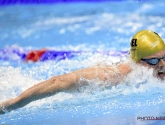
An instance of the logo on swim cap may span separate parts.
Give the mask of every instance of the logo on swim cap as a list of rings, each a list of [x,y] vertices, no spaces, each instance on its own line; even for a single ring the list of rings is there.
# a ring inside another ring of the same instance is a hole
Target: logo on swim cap
[[[130,57],[136,62],[137,62],[141,59],[147,56],[149,56],[156,53],[161,51],[165,49],[165,45],[164,42],[158,34],[152,31],[148,30],[142,30],[138,32],[133,36],[133,37],[130,44],[131,45],[130,52]]]
[[[132,39],[131,41],[131,45],[132,47],[137,46],[137,42],[136,44],[137,40],[138,39]]]

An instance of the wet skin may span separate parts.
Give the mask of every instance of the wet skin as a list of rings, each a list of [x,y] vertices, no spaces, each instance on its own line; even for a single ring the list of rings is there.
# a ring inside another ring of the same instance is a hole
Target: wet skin
[[[115,66],[108,66],[108,65],[103,67],[101,66],[95,66],[88,68],[75,71],[65,74],[57,76],[55,76],[47,80],[34,85],[23,92],[17,97],[7,100],[1,103],[0,104],[0,114],[4,114],[5,112],[5,110],[10,111],[15,109],[20,108],[24,106],[33,101],[37,100],[54,95],[55,94],[58,92],[69,89],[76,87],[79,83],[80,79],[83,78],[90,80],[97,79],[103,81],[109,80],[112,85],[115,85],[119,83],[123,78],[125,76],[131,71],[130,67],[126,64],[122,63],[124,64],[119,64],[114,67]]]
[[[107,72],[111,74],[108,75],[108,79],[115,85],[118,84],[122,80],[122,77],[126,76],[127,74],[131,72],[132,69],[130,68],[128,64],[118,64],[115,69],[117,69],[118,70],[118,75],[115,75],[113,74],[116,73],[116,70],[110,66],[104,67],[92,67],[75,71],[70,73],[58,76],[55,76],[47,80],[37,84],[33,86],[21,93],[18,97],[8,100],[4,102],[0,103],[0,114],[4,114],[5,113],[3,110],[3,109],[7,109],[9,111],[22,107],[33,101],[47,97],[52,95],[62,90],[65,90],[70,88],[74,86],[78,83],[79,83],[80,77],[91,80],[94,79],[98,78],[102,81],[106,81],[107,79],[106,74]],[[156,65],[150,65],[144,61],[140,60],[138,63],[146,67],[153,68],[154,70],[154,76],[158,77],[159,79],[164,80],[165,78],[165,61],[162,59],[160,59],[160,62]],[[146,57],[144,59],[158,58],[162,58],[165,54],[165,50],[164,50],[160,52]],[[120,80],[118,76],[119,75],[121,78]]]
[[[163,80],[165,79],[165,61],[163,59],[159,59],[161,60],[157,63],[159,64],[153,65],[151,65],[147,63],[144,61],[140,60],[138,63],[149,68],[153,68],[154,70],[153,75],[157,77],[158,79]],[[146,57],[142,59],[160,58],[163,58],[161,57],[165,56],[165,50],[162,51],[157,53]]]

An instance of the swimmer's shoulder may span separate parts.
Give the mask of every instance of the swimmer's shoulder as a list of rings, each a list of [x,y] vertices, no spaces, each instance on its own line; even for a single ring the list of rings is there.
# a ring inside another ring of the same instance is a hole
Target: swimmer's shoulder
[[[125,62],[121,62],[117,64],[113,65],[107,65],[106,69],[108,70],[111,69],[116,72],[123,74],[121,75],[126,75],[132,71],[132,68],[129,61]]]
[[[101,63],[96,66],[100,68],[98,69],[101,69],[105,71],[106,72],[110,72],[121,73],[121,75],[126,75],[131,72],[133,68],[131,67],[133,67],[132,64],[135,63],[131,60],[126,60],[128,61],[119,62],[111,64],[105,63]]]
[[[130,65],[128,64],[130,63],[123,62],[125,63],[121,63],[117,65],[118,70],[119,70],[122,75],[126,75],[132,71],[132,69]]]

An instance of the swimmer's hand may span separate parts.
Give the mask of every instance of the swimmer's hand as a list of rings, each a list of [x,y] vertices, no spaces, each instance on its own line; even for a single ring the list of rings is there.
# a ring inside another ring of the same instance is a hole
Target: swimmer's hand
[[[0,115],[3,114],[5,114],[5,112],[3,104],[4,103],[0,104]]]
[[[4,112],[2,108],[0,108],[0,115],[3,114],[5,114],[5,110]]]
[[[16,99],[11,99],[9,100],[8,100],[4,102],[0,103],[0,115],[3,114],[4,114],[11,111],[11,110],[15,109]]]

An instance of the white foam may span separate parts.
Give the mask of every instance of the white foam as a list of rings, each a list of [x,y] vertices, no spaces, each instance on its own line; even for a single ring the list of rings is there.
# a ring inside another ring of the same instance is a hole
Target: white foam
[[[109,56],[111,57],[104,56],[100,56],[102,55],[97,53],[92,55],[80,55],[80,57],[70,60],[69,59],[58,62],[49,61],[47,62],[41,62],[29,68],[23,70],[21,67],[15,68],[11,66],[0,66],[0,93],[1,93],[0,97],[0,101],[1,101],[18,96],[22,92],[26,89],[32,86],[40,81],[47,79],[53,76],[70,72],[74,70],[88,67],[99,64],[104,65],[106,64],[111,65],[115,63],[120,61],[120,57]],[[60,92],[51,97],[50,97],[30,103],[27,107],[36,107],[41,105],[46,104],[52,105],[53,103],[60,102],[64,102],[67,100],[72,102],[69,103],[81,103],[81,100],[86,101],[98,100],[102,98],[106,98],[115,97],[121,95],[128,95],[142,93],[153,90],[153,93],[158,91],[163,92],[165,85],[160,81],[153,77],[152,72],[154,70],[131,63],[130,67],[131,66],[134,70],[125,78],[125,82],[123,82],[116,86],[111,86],[111,82],[110,84],[109,81],[103,82],[96,79],[91,81],[84,79],[81,80],[83,81],[85,80],[86,85],[80,86],[77,90]],[[83,60],[83,56],[85,57]],[[154,89],[157,88],[157,90]]]
[[[33,85],[38,81],[36,80],[35,80],[30,77],[27,77],[23,75],[25,74],[21,74],[21,68],[14,68],[10,66],[5,67],[1,66],[0,69],[0,85],[1,83],[0,90],[0,101],[15,97],[17,96],[23,91],[29,87]]]

